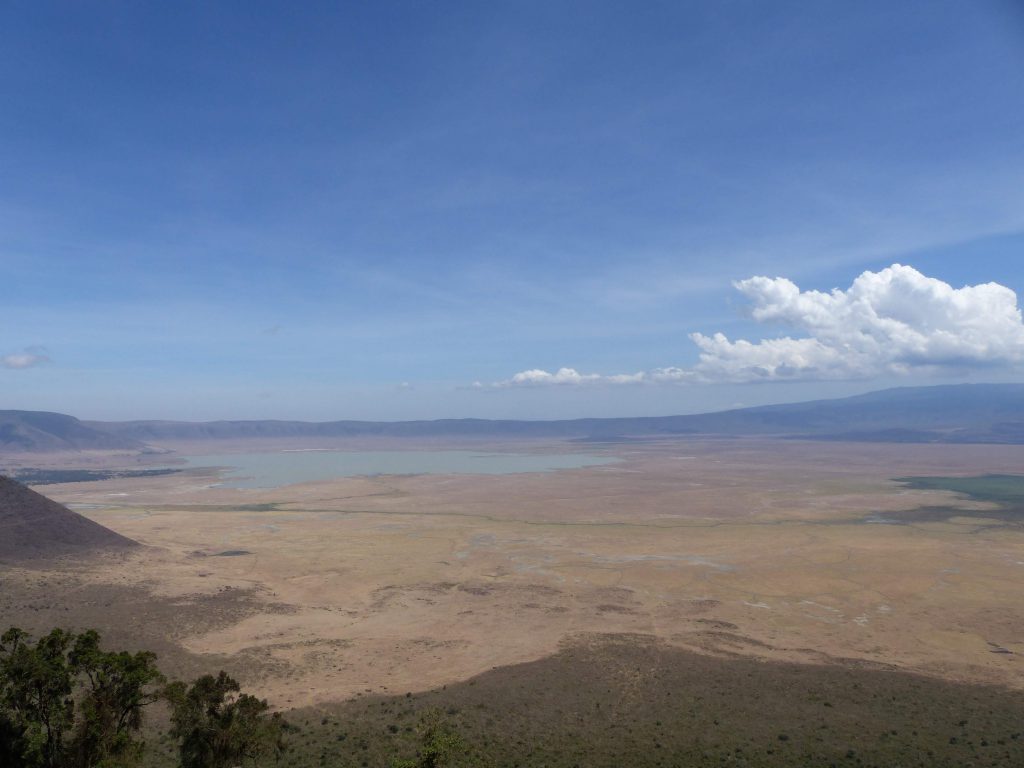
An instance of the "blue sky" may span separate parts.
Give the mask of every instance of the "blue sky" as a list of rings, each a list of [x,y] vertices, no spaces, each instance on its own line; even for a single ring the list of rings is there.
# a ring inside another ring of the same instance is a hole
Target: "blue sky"
[[[90,418],[331,418],[536,417],[676,413],[851,393],[894,384],[1020,379],[1020,339],[1010,317],[997,348],[970,346],[990,318],[986,296],[941,292],[991,282],[1024,291],[1024,12],[1014,2],[250,3],[6,3],[0,11],[0,352],[0,407],[56,410]],[[934,287],[934,311],[976,300],[977,307],[947,329],[961,345],[953,356],[912,340],[884,344],[904,352],[866,357],[855,370],[814,361],[801,369],[783,349],[762,381],[733,367],[702,365],[691,333],[748,340],[813,337],[822,331],[795,318],[757,321],[754,298],[732,284],[756,276],[788,279],[804,290],[849,289],[860,274],[899,263],[919,272],[900,283],[910,305]],[[595,379],[513,384],[516,373],[562,367]],[[679,380],[616,384],[608,377],[672,368],[688,372]]]

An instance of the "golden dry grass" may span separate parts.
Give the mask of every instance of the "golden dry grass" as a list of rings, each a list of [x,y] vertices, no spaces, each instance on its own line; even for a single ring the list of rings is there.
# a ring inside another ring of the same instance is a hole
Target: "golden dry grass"
[[[642,633],[683,649],[813,663],[843,658],[886,664],[939,677],[1023,688],[1024,617],[1018,609],[1024,585],[1024,528],[972,517],[915,525],[865,525],[868,515],[943,503],[985,509],[940,491],[908,491],[889,481],[894,476],[1018,471],[1024,464],[1024,447],[916,446],[730,440],[671,442],[608,447],[625,461],[612,466],[534,475],[351,478],[254,492],[210,487],[214,477],[201,473],[44,487],[44,492],[63,502],[97,504],[87,516],[148,546],[143,553],[80,569],[76,576],[92,586],[136,585],[194,611],[229,587],[248,596],[245,610],[222,622],[192,621],[195,631],[174,633],[181,651],[232,659],[259,679],[261,693],[283,708],[345,699],[359,692],[422,690],[465,679],[494,667],[539,659],[554,653],[564,639],[587,633]],[[1016,653],[993,653],[995,645]]]

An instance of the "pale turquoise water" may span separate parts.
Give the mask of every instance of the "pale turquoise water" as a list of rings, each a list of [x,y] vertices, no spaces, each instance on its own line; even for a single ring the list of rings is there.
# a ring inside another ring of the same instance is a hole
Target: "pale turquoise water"
[[[190,467],[228,467],[223,476],[223,485],[232,488],[275,488],[284,485],[343,477],[389,474],[487,474],[496,475],[572,469],[608,464],[617,461],[613,458],[587,454],[538,454],[484,453],[469,451],[321,451],[317,450],[268,453],[201,455],[185,457]]]

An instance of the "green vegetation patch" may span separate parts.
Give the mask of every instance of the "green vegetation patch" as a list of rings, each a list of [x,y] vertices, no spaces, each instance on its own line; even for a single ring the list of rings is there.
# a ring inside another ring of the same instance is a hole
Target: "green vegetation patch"
[[[99,481],[113,479],[154,477],[179,473],[184,470],[167,468],[138,470],[102,470],[80,469],[53,469],[25,468],[16,470],[7,475],[11,478],[28,485],[42,485]]]
[[[218,513],[223,512],[227,513],[234,512],[266,512],[289,511],[280,509],[281,505],[287,502],[269,502],[267,503],[237,504],[229,505],[197,504],[159,504],[145,505],[145,509],[153,511],[178,511],[185,510],[193,512],[207,512]],[[121,506],[113,503],[108,506]]]
[[[992,502],[1008,507],[1024,507],[1024,475],[1010,475],[991,474],[971,477],[903,477],[894,479],[910,489],[919,490],[934,490],[947,491],[961,494],[974,500]]]
[[[992,474],[979,476],[957,477],[947,476],[894,478],[907,488],[915,490],[932,490],[956,493],[972,501],[993,503],[994,508],[981,510],[955,506],[927,506],[900,512],[886,512],[882,521],[900,524],[932,522],[948,522],[956,518],[976,521],[984,527],[994,525],[1019,525],[1024,522],[1024,475],[1007,475]],[[878,522],[877,515],[871,522]]]

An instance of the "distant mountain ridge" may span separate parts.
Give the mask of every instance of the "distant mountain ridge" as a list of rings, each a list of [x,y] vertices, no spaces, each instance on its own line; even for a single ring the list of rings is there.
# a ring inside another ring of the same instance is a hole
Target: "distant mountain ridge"
[[[592,418],[547,421],[464,419],[387,422],[357,421],[310,422],[264,420],[196,422],[163,421],[81,422],[67,415],[0,410],[0,450],[60,450],[49,446],[77,445],[78,450],[113,447],[135,449],[163,441],[307,437],[312,438],[382,437],[403,438],[552,438],[594,440],[639,437],[699,435],[720,436],[766,436],[826,440],[878,441],[883,442],[1024,443],[1024,384],[978,384],[888,389],[847,398],[745,408],[712,413],[656,417]],[[15,426],[28,424],[40,432],[35,448],[25,447],[37,433],[14,432],[20,441],[5,440],[12,413]],[[43,427],[52,422],[61,427],[58,434],[50,436]]]
[[[7,477],[0,476],[0,561],[35,559],[73,555],[84,555],[104,550],[122,550],[138,546],[136,542],[118,534],[80,515],[52,500]]]
[[[461,419],[392,422],[348,421],[321,422],[261,421],[170,422],[166,421],[86,422],[91,428],[139,441],[277,437],[523,437],[600,438],[687,435],[765,435],[827,439],[877,439],[901,442],[1024,442],[1024,384],[981,384],[889,389],[847,398],[755,407],[701,414],[654,417],[596,418],[548,421]]]
[[[138,450],[145,447],[142,443],[129,437],[115,434],[88,426],[73,416],[58,413],[37,411],[0,410],[0,450],[42,452],[93,450]]]

